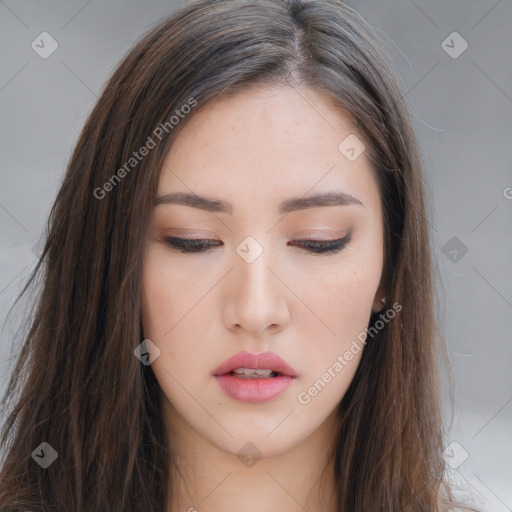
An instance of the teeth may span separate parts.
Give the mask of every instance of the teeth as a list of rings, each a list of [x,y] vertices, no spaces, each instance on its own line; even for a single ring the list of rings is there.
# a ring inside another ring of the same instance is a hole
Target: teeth
[[[257,378],[258,376],[265,377],[271,377],[275,372],[271,369],[262,369],[242,368],[238,368],[233,370],[234,373],[241,376],[250,376],[253,378]]]
[[[273,372],[273,370],[271,369],[256,369],[256,374],[261,375],[270,376]],[[245,374],[245,371],[244,372]]]

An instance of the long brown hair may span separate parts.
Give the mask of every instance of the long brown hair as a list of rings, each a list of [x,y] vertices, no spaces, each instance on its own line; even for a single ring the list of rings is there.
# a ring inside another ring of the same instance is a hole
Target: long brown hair
[[[213,98],[255,86],[286,85],[311,87],[335,102],[352,119],[367,148],[366,153],[377,176],[384,209],[386,302],[402,304],[402,310],[368,343],[353,382],[339,406],[340,419],[334,459],[339,511],[437,511],[444,474],[442,428],[437,370],[439,340],[435,324],[432,266],[421,160],[405,102],[389,60],[372,28],[354,11],[337,0],[304,1],[300,0],[199,0],[178,11],[147,33],[122,61],[105,86],[80,135],[48,220],[45,249],[22,294],[40,278],[41,285],[30,329],[21,348],[2,403],[7,412],[1,439],[5,454],[0,475],[0,510],[111,511],[163,511],[168,501],[171,450],[162,421],[160,389],[150,366],[142,365],[133,352],[144,338],[141,314],[143,247],[163,160],[177,134],[197,109]],[[44,470],[31,454],[45,441],[57,452],[57,460]],[[451,494],[447,486],[443,494],[449,503]],[[369,324],[379,321],[374,314]]]

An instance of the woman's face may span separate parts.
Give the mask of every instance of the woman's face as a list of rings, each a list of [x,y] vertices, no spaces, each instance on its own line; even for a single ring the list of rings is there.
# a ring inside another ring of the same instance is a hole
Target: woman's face
[[[156,205],[147,243],[144,266],[144,333],[160,350],[151,367],[163,391],[165,422],[175,435],[193,435],[233,454],[250,442],[264,457],[285,451],[333,423],[336,408],[353,379],[362,351],[350,350],[367,326],[371,312],[382,309],[380,284],[383,262],[383,222],[378,187],[364,152],[347,117],[313,91],[281,87],[260,91],[252,90],[213,100],[192,115],[170,149],[160,175]],[[203,239],[204,252],[181,252],[174,239]],[[337,252],[314,253],[310,241],[340,240]],[[338,194],[340,198],[321,201],[321,194]],[[223,363],[242,352],[247,358]],[[282,359],[289,367],[283,367],[270,352]],[[343,356],[351,351],[352,359]]]

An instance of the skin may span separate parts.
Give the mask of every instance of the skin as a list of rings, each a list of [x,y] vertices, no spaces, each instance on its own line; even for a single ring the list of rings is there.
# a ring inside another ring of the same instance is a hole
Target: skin
[[[357,133],[347,116],[312,89],[283,88],[253,89],[213,100],[192,114],[167,155],[160,175],[157,197],[182,190],[232,203],[233,213],[214,213],[179,204],[156,205],[148,234],[144,264],[144,333],[161,351],[151,366],[164,394],[164,419],[173,452],[172,491],[167,511],[226,511],[236,505],[238,512],[321,510],[335,510],[335,490],[330,462],[336,423],[336,408],[351,383],[361,357],[362,350],[306,405],[296,397],[317,381],[368,325],[371,312],[382,311],[383,229],[382,207],[377,182],[364,152],[352,162],[337,147],[350,133]],[[283,394],[264,404],[246,404],[227,397],[212,374],[222,362],[242,350],[275,352],[296,370],[298,376]],[[363,205],[325,206],[282,214],[276,209],[282,200],[327,191],[346,192],[356,197]],[[287,242],[314,238],[328,240],[345,236],[351,230],[353,239],[337,254],[314,254]],[[216,239],[224,244],[203,253],[185,254],[163,242],[166,236]],[[235,250],[248,235],[255,238],[264,252],[249,264]],[[249,468],[236,455],[248,441],[258,448],[262,458]]]

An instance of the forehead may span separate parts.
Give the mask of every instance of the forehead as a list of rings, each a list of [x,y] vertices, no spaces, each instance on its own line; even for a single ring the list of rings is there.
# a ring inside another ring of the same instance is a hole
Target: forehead
[[[378,201],[377,183],[364,151],[355,159],[347,158],[345,141],[360,142],[359,151],[363,147],[349,116],[326,97],[313,90],[284,86],[276,88],[252,89],[216,98],[207,103],[189,117],[166,156],[160,177],[158,194],[163,194],[178,190],[201,194],[211,191],[233,199],[266,203],[273,197],[282,198],[283,193],[296,196],[327,190],[341,190],[356,196],[363,195],[369,201]]]

